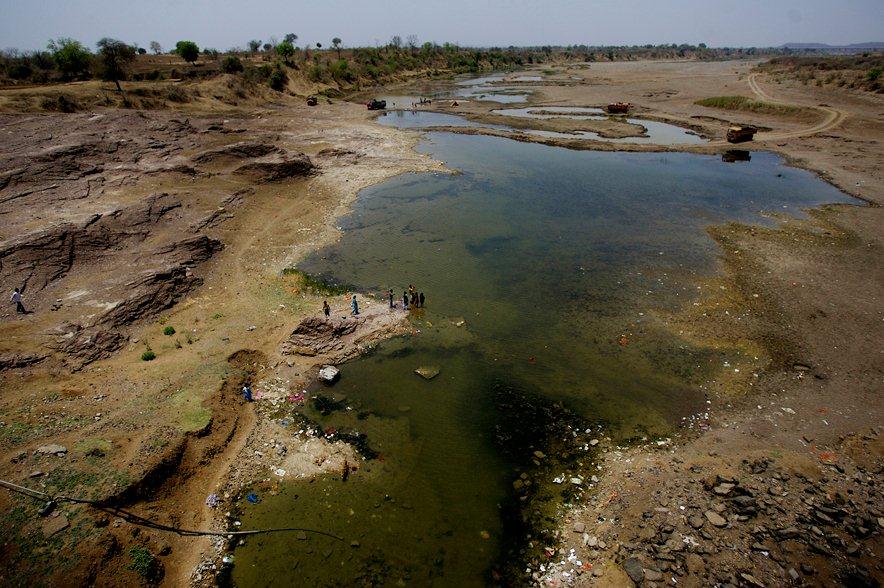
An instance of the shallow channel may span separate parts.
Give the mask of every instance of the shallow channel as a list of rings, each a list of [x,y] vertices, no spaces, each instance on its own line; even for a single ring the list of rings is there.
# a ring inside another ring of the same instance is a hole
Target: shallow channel
[[[283,483],[277,496],[261,491],[261,504],[242,503],[243,528],[289,525],[319,528],[340,535],[345,541],[282,534],[250,538],[237,551],[233,579],[238,586],[358,584],[484,586],[521,555],[530,560],[529,529],[519,523],[513,482],[527,472],[548,498],[532,504],[548,521],[569,494],[551,481],[558,473],[548,446],[584,430],[620,439],[667,435],[687,416],[705,407],[699,383],[733,357],[734,350],[695,347],[667,330],[653,313],[681,308],[695,298],[698,279],[716,272],[717,247],[704,230],[709,225],[732,221],[772,223],[763,211],[800,215],[802,208],[850,199],[809,172],[784,166],[775,154],[754,153],[749,164],[724,164],[719,157],[679,153],[632,153],[575,151],[494,137],[430,132],[418,147],[459,174],[407,174],[362,191],[351,213],[339,221],[344,233],[339,242],[310,256],[299,267],[328,281],[354,284],[369,294],[393,288],[399,298],[410,283],[426,294],[426,308],[411,314],[415,334],[384,343],[375,353],[341,367],[343,379],[332,389],[313,392],[338,395],[342,405],[324,415],[312,407],[307,414],[324,428],[360,431],[377,455],[345,482],[338,477]],[[546,435],[534,425],[552,407],[567,407],[580,422],[580,431],[564,420],[558,433]],[[412,372],[421,365],[439,366],[440,375],[428,382]],[[381,121],[414,121],[407,115],[387,116]],[[574,461],[591,469],[591,453]],[[530,448],[546,454],[538,466]],[[617,343],[628,332],[629,345]]]
[[[607,142],[672,145],[677,144],[700,144],[707,141],[694,132],[676,125],[643,119],[626,118],[625,123],[642,126],[646,129],[645,136],[614,138],[607,138],[593,132],[587,131],[562,132],[535,130],[526,130],[527,134],[553,138],[583,138]],[[542,120],[561,119],[586,120],[602,120],[609,118],[601,108],[550,106],[538,106],[534,107],[492,110],[492,114]]]

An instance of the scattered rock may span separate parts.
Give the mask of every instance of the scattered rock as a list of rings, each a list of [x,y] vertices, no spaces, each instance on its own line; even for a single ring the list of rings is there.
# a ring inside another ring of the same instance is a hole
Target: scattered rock
[[[56,455],[60,457],[65,455],[68,451],[67,447],[57,444],[49,444],[40,446],[35,450],[34,454],[51,455]]]
[[[329,365],[324,365],[319,371],[319,378],[327,384],[331,384],[335,383],[340,376],[340,371],[336,367]]]
[[[645,568],[643,571],[644,579],[649,582],[658,582],[663,580],[663,574],[656,570]]]
[[[753,586],[760,588],[764,588],[764,584],[757,579],[749,573],[741,573],[740,576],[744,581]]]
[[[730,494],[735,486],[734,484],[730,483],[722,483],[717,486],[713,490],[715,494],[722,496],[726,496]]]
[[[713,511],[708,510],[703,514],[709,522],[713,525],[717,527],[722,527],[726,526],[727,522],[725,518]]]
[[[639,585],[644,578],[644,571],[641,563],[636,557],[629,557],[622,564],[623,569],[632,581]]]

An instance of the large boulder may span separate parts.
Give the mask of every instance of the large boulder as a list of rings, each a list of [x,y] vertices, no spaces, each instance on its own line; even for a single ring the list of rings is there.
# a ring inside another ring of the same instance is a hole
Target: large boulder
[[[329,385],[335,383],[340,376],[340,371],[335,367],[331,365],[326,365],[321,368],[319,372],[319,376],[320,380]]]

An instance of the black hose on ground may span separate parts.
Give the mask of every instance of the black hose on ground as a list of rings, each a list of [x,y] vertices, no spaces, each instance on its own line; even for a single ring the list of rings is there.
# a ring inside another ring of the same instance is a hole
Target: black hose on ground
[[[60,502],[67,502],[86,505],[106,513],[120,518],[131,524],[161,531],[173,532],[181,536],[239,536],[269,533],[297,531],[322,535],[341,541],[345,539],[330,533],[307,528],[293,527],[238,531],[208,531],[183,529],[155,522],[118,507],[102,505],[97,501],[72,497],[61,495],[53,496],[47,493],[35,490],[4,480],[0,479],[0,485],[11,491],[24,495],[36,500],[46,501],[46,505],[41,510],[41,514],[47,514],[53,510],[55,505]]]

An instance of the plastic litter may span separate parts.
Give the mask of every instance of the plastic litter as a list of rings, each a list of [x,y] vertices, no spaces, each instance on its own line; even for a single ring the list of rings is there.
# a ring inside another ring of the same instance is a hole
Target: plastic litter
[[[256,504],[260,502],[260,500],[258,496],[254,493],[249,493],[246,497],[247,501],[252,504]]]
[[[430,380],[436,377],[440,372],[439,366],[419,366],[414,372],[427,380]]]
[[[219,503],[219,496],[215,493],[211,493],[213,494],[208,495],[205,501],[206,505],[211,508],[216,508]]]

